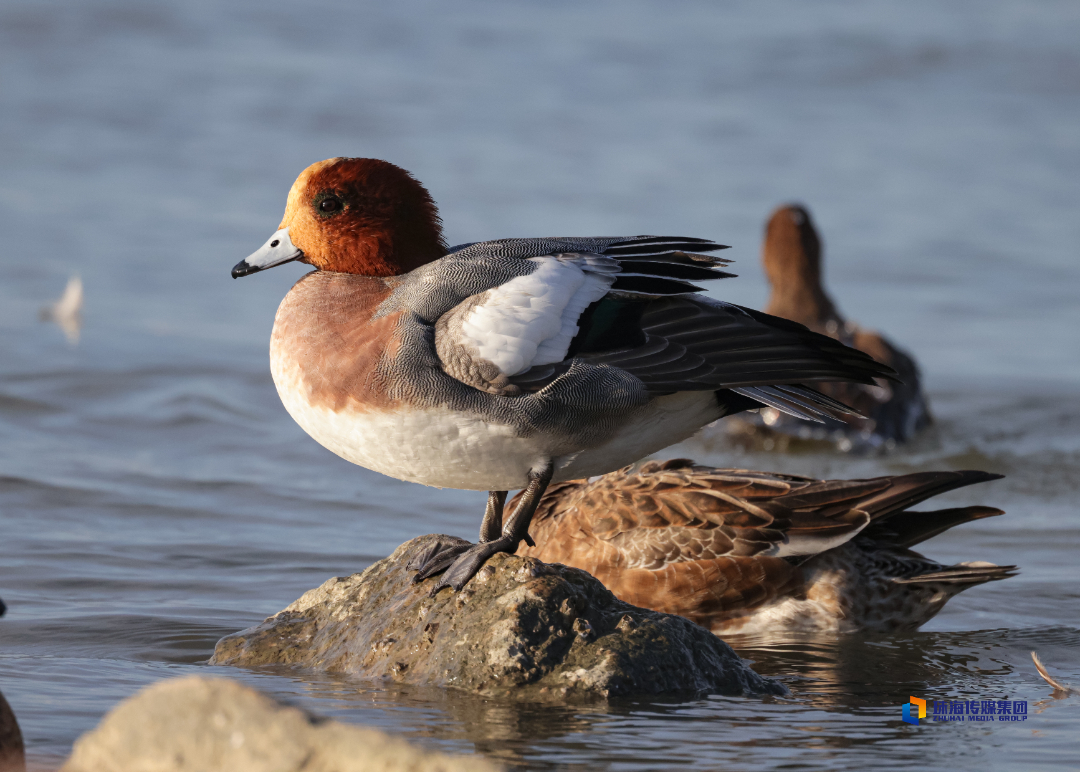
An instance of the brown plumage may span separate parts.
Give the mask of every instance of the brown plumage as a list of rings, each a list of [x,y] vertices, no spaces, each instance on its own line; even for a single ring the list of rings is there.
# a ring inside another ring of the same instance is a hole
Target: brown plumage
[[[530,532],[538,547],[521,546],[517,553],[589,571],[622,600],[644,607],[685,616],[719,634],[738,632],[814,631],[841,632],[915,629],[936,614],[951,597],[969,586],[1010,576],[1015,567],[973,562],[944,567],[908,548],[960,523],[1002,514],[1001,510],[980,506],[915,513],[910,508],[937,494],[1001,476],[977,471],[925,472],[863,480],[819,480],[791,475],[698,466],[684,459],[645,464],[638,473],[622,470],[598,478],[553,484],[541,501]]]
[[[272,368],[280,388],[292,389],[301,393],[308,404],[336,411],[361,412],[390,409],[397,405],[385,381],[383,361],[396,355],[400,340],[392,334],[402,313],[396,312],[372,320],[373,315],[393,290],[386,280],[373,280],[344,273],[317,271],[303,276],[280,304],[271,338],[270,349]]]
[[[878,379],[876,386],[836,382],[815,387],[822,392],[854,408],[866,417],[844,423],[829,419],[824,433],[846,449],[874,447],[904,442],[931,422],[927,399],[922,391],[920,374],[914,359],[877,332],[861,328],[843,317],[825,290],[822,277],[822,242],[807,209],[797,204],[777,208],[768,221],[762,252],[763,265],[771,287],[766,313],[795,321],[862,351],[896,370],[900,383]],[[791,420],[774,410],[766,408],[759,416],[730,420],[726,427],[737,435],[744,433],[804,436],[810,433],[807,424]]]

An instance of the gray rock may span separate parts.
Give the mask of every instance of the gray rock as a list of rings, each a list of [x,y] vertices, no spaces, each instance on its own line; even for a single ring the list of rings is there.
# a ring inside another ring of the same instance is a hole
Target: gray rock
[[[480,757],[455,757],[424,751],[376,730],[317,719],[300,710],[283,705],[253,689],[227,679],[192,676],[155,683],[114,708],[95,729],[79,738],[61,772],[493,772],[498,768]]]
[[[634,607],[615,598],[599,581],[581,570],[506,554],[495,555],[460,593],[443,590],[434,597],[428,596],[438,577],[415,585],[407,563],[437,539],[449,544],[462,541],[451,537],[430,535],[411,540],[360,574],[330,579],[260,625],[221,639],[210,664],[248,666],[284,664],[406,683],[453,687],[491,696],[510,696],[533,700],[568,700],[681,693],[784,694],[783,685],[754,673],[731,649],[708,631],[683,618]]]
[[[5,698],[0,693],[0,772],[25,772],[25,760],[23,739],[15,716]]]

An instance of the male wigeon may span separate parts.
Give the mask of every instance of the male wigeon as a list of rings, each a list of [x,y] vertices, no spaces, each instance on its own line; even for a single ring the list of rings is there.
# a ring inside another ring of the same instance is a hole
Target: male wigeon
[[[933,617],[951,597],[973,585],[1010,577],[1017,567],[978,562],[944,566],[911,550],[912,546],[963,523],[1004,513],[991,507],[973,506],[924,512],[909,509],[934,495],[1001,476],[977,471],[927,472],[862,480],[818,480],[790,475],[699,466],[686,459],[646,463],[637,474],[624,469],[596,479],[554,483],[540,502],[531,528],[537,547],[520,546],[518,553],[583,569],[596,577],[622,601],[687,617],[719,634],[741,633],[895,631],[915,629]]]
[[[295,260],[317,268],[299,280],[279,306],[271,339],[271,372],[285,408],[314,439],[347,460],[390,476],[433,486],[490,491],[478,545],[437,550],[420,561],[418,580],[446,571],[436,587],[461,588],[492,553],[513,551],[525,539],[536,504],[550,482],[605,474],[685,438],[724,415],[764,405],[811,420],[851,412],[846,406],[800,384],[839,379],[868,384],[893,372],[861,352],[785,320],[698,295],[694,281],[725,278],[722,259],[704,254],[724,248],[704,239],[659,237],[502,239],[446,249],[435,204],[425,188],[407,172],[383,160],[338,157],[308,166],[293,184],[279,230],[231,272],[236,278]],[[526,488],[513,514],[503,523],[506,490]]]
[[[778,447],[776,440],[788,437],[820,436],[833,442],[843,450],[870,450],[892,447],[909,439],[917,432],[931,423],[928,401],[922,389],[919,370],[913,358],[879,333],[859,327],[842,316],[824,288],[822,278],[822,242],[808,210],[801,205],[786,205],[775,210],[767,223],[761,258],[772,292],[765,312],[796,322],[860,350],[893,368],[899,376],[898,382],[879,379],[875,384],[834,382],[820,387],[822,392],[856,409],[862,415],[842,422],[824,416],[822,427],[808,431],[805,423],[794,421],[774,409],[765,408],[758,416],[745,415],[727,429],[736,434],[759,435],[768,447]]]

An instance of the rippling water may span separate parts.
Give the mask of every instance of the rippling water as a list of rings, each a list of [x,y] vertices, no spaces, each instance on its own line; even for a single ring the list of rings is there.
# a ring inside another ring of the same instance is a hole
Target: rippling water
[[[733,642],[763,672],[785,679],[792,698],[624,702],[600,708],[538,708],[292,671],[219,671],[341,720],[373,724],[445,751],[480,752],[531,769],[793,768],[856,769],[914,764],[970,769],[1039,769],[1074,765],[1080,699],[1052,700],[1028,658],[1033,648],[1063,681],[1080,681],[1080,594],[1075,583],[1080,467],[1080,217],[1080,10],[1074,3],[738,4],[688,3],[344,3],[7,2],[0,6],[0,441],[0,594],[11,608],[0,624],[0,687],[20,718],[33,766],[49,768],[116,702],[156,678],[202,671],[216,639],[272,614],[328,577],[358,571],[412,536],[432,531],[473,535],[484,495],[420,488],[355,468],[318,447],[283,412],[269,377],[266,350],[275,305],[302,271],[293,265],[236,283],[227,270],[275,230],[291,180],[308,162],[335,155],[383,156],[416,172],[440,202],[451,243],[512,235],[681,233],[725,240],[743,276],[716,289],[724,298],[759,306],[766,295],[756,260],[761,228],[770,207],[794,197],[809,203],[825,233],[829,280],[844,311],[920,354],[940,425],[910,448],[883,458],[736,453],[710,435],[666,452],[708,462],[820,475],[859,476],[934,468],[983,468],[1009,477],[942,498],[1002,507],[1009,515],[954,530],[925,545],[933,558],[1020,564],[1020,577],[964,592],[919,634],[886,637]],[[910,697],[1031,700],[1024,724],[904,725],[899,706]],[[36,316],[75,272],[86,282],[85,328],[78,348]]]

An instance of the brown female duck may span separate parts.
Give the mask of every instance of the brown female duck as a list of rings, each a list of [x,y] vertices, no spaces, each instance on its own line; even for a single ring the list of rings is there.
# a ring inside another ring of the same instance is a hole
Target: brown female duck
[[[801,205],[785,205],[773,212],[767,224],[762,252],[762,262],[772,291],[765,313],[794,321],[864,352],[896,370],[900,383],[878,379],[877,384],[852,384],[836,382],[819,386],[819,390],[857,410],[863,417],[841,421],[826,417],[823,428],[814,429],[806,424],[793,421],[772,408],[764,408],[759,415],[735,418],[724,425],[736,436],[750,435],[774,441],[762,443],[768,448],[787,445],[781,438],[815,436],[832,440],[843,450],[889,447],[906,441],[931,422],[928,402],[922,388],[919,370],[913,358],[879,333],[859,327],[843,317],[824,288],[822,277],[822,242],[808,210]]]
[[[991,507],[971,506],[918,513],[910,508],[941,493],[1001,476],[978,471],[926,472],[861,480],[820,480],[792,475],[700,466],[686,459],[647,463],[636,473],[625,469],[597,478],[552,484],[539,506],[530,531],[538,547],[520,546],[518,554],[581,568],[598,578],[618,597],[632,604],[687,617],[719,634],[736,633],[894,631],[915,629],[935,615],[951,597],[971,586],[1011,576],[1016,567],[975,562],[944,566],[909,549],[955,525],[1004,513]]]

